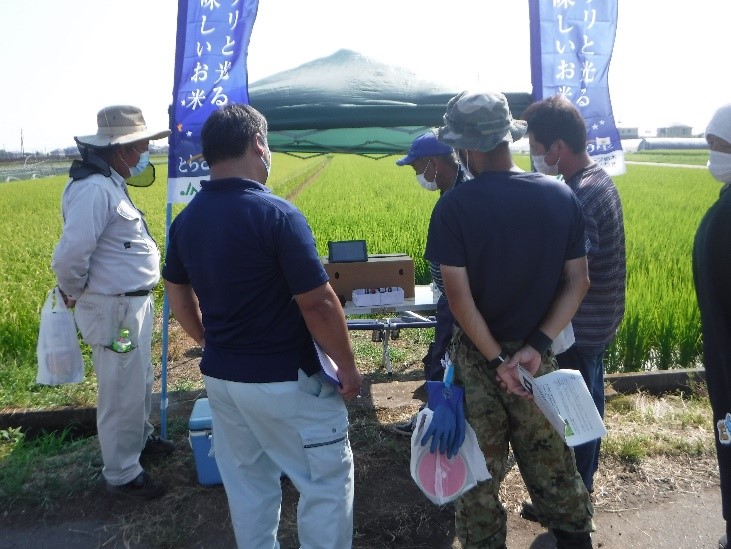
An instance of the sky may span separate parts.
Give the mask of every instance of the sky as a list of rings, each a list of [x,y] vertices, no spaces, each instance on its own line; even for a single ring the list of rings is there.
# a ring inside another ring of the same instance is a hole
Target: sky
[[[25,152],[43,152],[74,145],[73,136],[96,132],[96,113],[107,104],[131,104],[141,107],[149,128],[167,128],[167,108],[172,99],[178,0],[0,0],[0,149],[19,151],[22,131]],[[346,48],[377,60],[410,69],[427,79],[454,83],[460,89],[498,89],[505,92],[531,92],[528,0],[305,0],[261,0],[249,47],[249,83]],[[619,0],[617,32],[608,81],[616,124],[640,128],[640,132],[681,122],[701,132],[717,107],[731,100],[728,39],[731,22],[730,0],[677,0]]]

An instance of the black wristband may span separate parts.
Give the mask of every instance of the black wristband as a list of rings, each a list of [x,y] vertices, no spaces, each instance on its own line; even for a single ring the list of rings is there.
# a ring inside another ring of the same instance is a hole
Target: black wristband
[[[550,338],[543,332],[539,329],[536,329],[526,338],[525,343],[529,345],[535,349],[538,353],[542,355],[551,345],[553,340]]]
[[[496,368],[500,365],[507,360],[507,356],[503,349],[501,349],[497,357],[491,360],[487,363],[488,368],[492,369]]]

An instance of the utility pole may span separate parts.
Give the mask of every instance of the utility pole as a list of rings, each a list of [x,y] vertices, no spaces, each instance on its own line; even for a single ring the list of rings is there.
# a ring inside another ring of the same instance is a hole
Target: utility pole
[[[20,144],[21,156],[25,155],[24,154],[24,148],[23,131],[21,127],[20,138]]]

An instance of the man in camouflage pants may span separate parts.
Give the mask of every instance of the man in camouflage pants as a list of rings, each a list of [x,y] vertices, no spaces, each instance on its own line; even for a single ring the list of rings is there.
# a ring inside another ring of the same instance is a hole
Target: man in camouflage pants
[[[462,93],[449,101],[438,139],[456,150],[464,167],[476,177],[442,196],[431,215],[425,258],[440,264],[448,300],[457,322],[450,352],[456,367],[455,381],[465,386],[465,416],[475,431],[493,479],[479,484],[456,502],[456,531],[464,548],[503,548],[506,540],[506,513],[497,495],[505,474],[509,443],[533,501],[557,539],[558,549],[591,548],[593,507],[570,450],[521,387],[517,372],[518,362],[536,377],[557,369],[551,348],[552,341],[570,321],[589,286],[584,223],[580,203],[566,185],[537,173],[525,173],[513,163],[508,143],[525,135],[525,123],[512,119],[506,99],[500,92]]]

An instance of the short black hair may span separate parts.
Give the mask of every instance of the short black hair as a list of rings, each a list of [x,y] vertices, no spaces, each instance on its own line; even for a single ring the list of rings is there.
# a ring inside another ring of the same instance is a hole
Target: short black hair
[[[267,132],[267,122],[263,115],[251,106],[244,104],[230,104],[211,113],[203,126],[201,133],[202,153],[209,167],[225,160],[242,156],[259,133],[266,140]]]
[[[586,150],[587,140],[586,126],[580,112],[571,102],[560,95],[555,95],[549,98],[529,105],[522,114],[522,118],[527,122],[527,131],[533,134],[534,139],[548,149],[558,139],[563,140],[571,151],[578,154]]]

